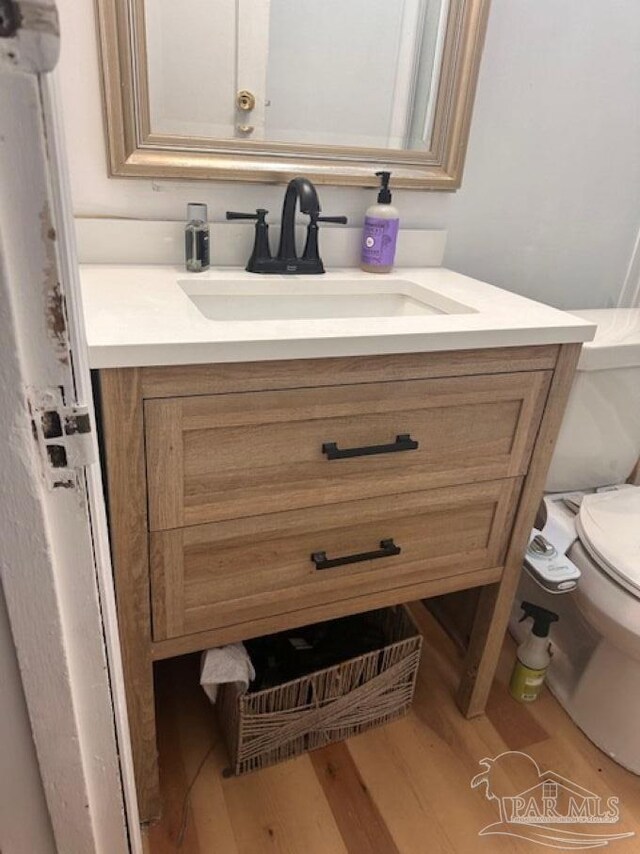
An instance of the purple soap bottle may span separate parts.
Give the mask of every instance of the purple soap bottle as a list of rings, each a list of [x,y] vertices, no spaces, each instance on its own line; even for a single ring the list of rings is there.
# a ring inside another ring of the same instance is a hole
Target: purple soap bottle
[[[365,271],[375,273],[388,273],[393,269],[399,225],[399,211],[391,203],[392,195],[389,189],[390,171],[380,171],[375,174],[381,179],[381,186],[378,196],[377,204],[371,206],[366,210],[363,232],[361,262],[361,268]]]

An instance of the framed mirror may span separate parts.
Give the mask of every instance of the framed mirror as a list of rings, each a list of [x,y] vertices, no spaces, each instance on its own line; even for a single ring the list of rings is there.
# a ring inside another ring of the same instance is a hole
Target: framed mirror
[[[179,0],[97,0],[110,175],[119,176],[284,182],[303,173],[318,183],[374,187],[376,169],[390,169],[395,187],[453,190],[460,186],[474,94],[490,0]]]

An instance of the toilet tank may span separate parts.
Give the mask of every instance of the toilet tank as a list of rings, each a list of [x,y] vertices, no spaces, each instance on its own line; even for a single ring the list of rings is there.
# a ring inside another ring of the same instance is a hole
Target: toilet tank
[[[584,345],[575,379],[551,464],[547,482],[547,492],[582,490],[625,482],[640,457],[640,308],[578,311],[574,313],[598,325],[594,340]]]

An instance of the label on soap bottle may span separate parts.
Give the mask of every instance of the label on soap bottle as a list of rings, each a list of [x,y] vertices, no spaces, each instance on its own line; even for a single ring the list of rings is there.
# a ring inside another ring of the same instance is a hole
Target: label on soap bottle
[[[374,217],[366,217],[364,223],[362,249],[362,262],[367,265],[380,266],[392,266],[394,261],[399,224],[399,219],[386,219]]]

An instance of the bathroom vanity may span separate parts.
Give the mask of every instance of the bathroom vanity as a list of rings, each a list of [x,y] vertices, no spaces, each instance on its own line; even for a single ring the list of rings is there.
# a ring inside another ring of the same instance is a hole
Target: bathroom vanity
[[[188,279],[177,267],[84,267],[82,278],[91,360],[97,374],[118,613],[141,817],[148,820],[159,813],[153,677],[154,661],[346,614],[477,587],[481,592],[458,692],[458,706],[467,717],[481,714],[488,696],[526,546],[582,342],[593,336],[593,326],[578,318],[442,269],[402,270],[383,281],[352,270],[330,273],[321,281],[261,279],[236,271],[215,271]]]

